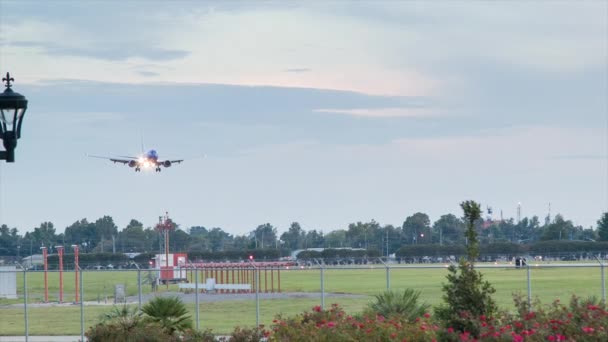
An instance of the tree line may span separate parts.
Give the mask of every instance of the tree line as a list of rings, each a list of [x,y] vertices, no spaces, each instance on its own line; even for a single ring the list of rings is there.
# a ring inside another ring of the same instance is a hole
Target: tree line
[[[463,246],[466,242],[464,219],[448,213],[432,223],[427,214],[419,212],[405,218],[401,226],[383,225],[375,221],[350,223],[347,227],[325,233],[317,229],[305,230],[298,222],[294,222],[280,235],[277,228],[269,223],[261,224],[244,235],[233,235],[218,227],[208,228],[203,226],[179,227],[169,234],[170,250],[176,252],[221,252],[272,249],[286,251],[313,248],[354,248],[377,251],[379,255],[393,254],[403,247],[414,247],[418,245]],[[17,228],[9,228],[5,223],[0,228],[0,255],[22,257],[40,253],[40,247],[46,247],[79,245],[81,253],[155,253],[164,250],[163,235],[151,227],[145,227],[140,221],[133,219],[120,231],[111,216],[104,216],[92,222],[82,218],[65,228],[63,233],[58,233],[52,222],[44,222],[22,236]],[[475,226],[481,246],[500,243],[525,244],[541,241],[557,240],[574,241],[608,241],[608,213],[604,213],[597,222],[597,228],[584,228],[558,214],[552,219],[548,217],[541,223],[537,216],[525,217],[518,222],[511,218],[503,220],[476,219]]]

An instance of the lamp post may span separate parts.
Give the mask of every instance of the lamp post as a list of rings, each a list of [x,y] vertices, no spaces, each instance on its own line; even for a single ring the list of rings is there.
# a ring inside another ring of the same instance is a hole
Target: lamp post
[[[15,161],[14,151],[17,145],[17,141],[20,137],[20,133],[23,119],[27,106],[28,100],[22,95],[11,90],[13,79],[7,71],[7,75],[1,79],[6,88],[0,95],[0,140],[2,138],[5,151],[0,151],[0,160],[5,160],[10,163]]]

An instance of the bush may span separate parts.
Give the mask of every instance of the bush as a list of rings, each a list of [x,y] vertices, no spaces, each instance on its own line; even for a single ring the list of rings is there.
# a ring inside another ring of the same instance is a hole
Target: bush
[[[529,342],[552,341],[608,341],[608,313],[605,305],[594,300],[583,300],[573,296],[568,306],[561,304],[558,299],[548,306],[542,306],[539,302],[535,303],[535,307],[539,307],[537,311],[531,311],[527,302],[520,296],[515,296],[515,302],[518,313],[514,315],[504,313],[497,319],[481,316],[470,319],[480,328],[479,338],[475,339],[469,331],[459,332],[450,327],[443,335],[443,340],[450,341],[512,341],[519,342],[524,341]]]
[[[263,326],[256,328],[246,328],[236,327],[228,339],[220,338],[220,341],[237,342],[256,342],[265,341],[268,336],[269,336],[270,332],[265,330]]]
[[[378,295],[375,295],[375,301],[368,305],[368,312],[372,311],[374,315],[380,315],[389,318],[402,319],[406,321],[413,322],[418,318],[423,316],[431,306],[426,303],[419,304],[418,300],[420,292],[410,289],[406,289],[400,292],[388,290]]]
[[[100,323],[95,326],[90,328],[85,334],[89,342],[162,342],[175,341],[174,337],[166,333],[160,326],[153,324],[140,324],[133,326],[126,330],[122,325],[112,322],[114,323]]]
[[[192,329],[192,320],[184,303],[177,297],[155,297],[142,307],[142,312],[146,314],[145,320],[159,325],[170,335],[176,332],[181,332]]]
[[[323,310],[318,306],[313,307],[312,312],[305,312],[292,318],[285,318],[278,317],[273,321],[272,332],[269,336],[269,340],[283,342],[299,341],[303,342],[308,341],[406,341],[428,342],[436,340],[436,332],[439,328],[430,322],[430,315],[426,314],[412,323],[404,322],[397,319],[388,319],[380,315],[358,318],[348,315],[337,304],[333,304],[329,310]]]

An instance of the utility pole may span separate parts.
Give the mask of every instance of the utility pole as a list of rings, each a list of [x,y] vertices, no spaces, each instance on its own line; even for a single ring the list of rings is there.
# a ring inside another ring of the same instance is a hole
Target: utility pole
[[[517,224],[519,224],[521,220],[521,202],[518,202],[517,211]]]
[[[388,261],[389,255],[389,237],[388,239],[389,231],[387,226],[386,233],[386,256]]]

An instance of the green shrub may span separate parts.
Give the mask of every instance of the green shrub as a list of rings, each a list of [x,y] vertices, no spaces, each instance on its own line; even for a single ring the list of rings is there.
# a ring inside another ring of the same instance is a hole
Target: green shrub
[[[246,328],[236,327],[231,334],[227,339],[221,337],[220,341],[235,342],[256,342],[265,341],[267,337],[270,333],[265,330],[263,326],[255,328]]]
[[[407,321],[413,322],[418,318],[423,316],[431,306],[426,303],[419,303],[418,300],[420,292],[410,289],[406,289],[402,291],[393,291],[389,290],[375,296],[375,301],[368,305],[368,312],[371,312],[375,315],[381,315],[388,318],[402,318]]]
[[[123,326],[117,323],[111,322],[113,323],[100,323],[95,326],[90,328],[85,334],[89,342],[164,342],[175,341],[174,337],[167,334],[159,325],[153,324],[140,324],[130,327],[126,331]]]
[[[155,297],[143,306],[142,309],[143,313],[146,314],[145,319],[148,322],[158,323],[167,333],[172,334],[175,332],[181,332],[192,329],[192,320],[184,303],[177,297]]]

